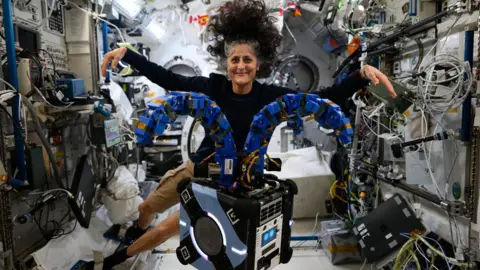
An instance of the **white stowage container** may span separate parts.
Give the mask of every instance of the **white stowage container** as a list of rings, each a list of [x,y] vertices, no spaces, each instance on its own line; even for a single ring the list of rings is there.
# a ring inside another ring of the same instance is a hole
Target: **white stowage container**
[[[315,218],[318,212],[320,217],[327,216],[325,201],[328,197],[330,187],[335,180],[335,177],[329,166],[330,162],[331,153],[318,151],[315,147],[311,147],[282,153],[268,153],[271,158],[280,158],[282,161],[282,168],[281,172],[264,172],[274,174],[281,179],[291,179],[297,184],[298,192],[294,199],[294,209],[293,218]]]
[[[116,171],[114,177],[107,185],[107,192],[103,193],[102,200],[108,211],[107,215],[112,223],[117,224],[123,224],[138,219],[139,212],[138,211],[138,206],[144,201],[139,195],[139,189],[138,182],[125,166],[119,166]]]

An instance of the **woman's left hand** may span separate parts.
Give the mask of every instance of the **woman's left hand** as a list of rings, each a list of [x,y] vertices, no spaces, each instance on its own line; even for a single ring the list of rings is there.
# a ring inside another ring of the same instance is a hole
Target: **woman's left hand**
[[[365,79],[370,81],[377,86],[380,82],[386,86],[387,90],[392,97],[396,99],[397,95],[394,89],[387,76],[377,69],[369,65],[365,65],[360,71],[361,76]]]

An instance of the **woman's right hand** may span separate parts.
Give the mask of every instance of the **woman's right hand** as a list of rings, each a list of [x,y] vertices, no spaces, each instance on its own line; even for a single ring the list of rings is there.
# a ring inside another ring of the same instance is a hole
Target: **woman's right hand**
[[[105,77],[107,73],[107,69],[110,62],[112,62],[111,68],[113,69],[117,66],[119,61],[124,57],[127,51],[127,48],[118,48],[112,51],[111,51],[106,54],[105,55],[103,59],[101,68],[102,76]]]

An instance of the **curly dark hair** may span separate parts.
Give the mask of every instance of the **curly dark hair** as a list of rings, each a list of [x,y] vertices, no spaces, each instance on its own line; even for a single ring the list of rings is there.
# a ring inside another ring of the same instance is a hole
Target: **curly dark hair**
[[[224,4],[220,10],[220,14],[212,18],[207,29],[212,35],[212,40],[213,44],[208,46],[207,50],[212,56],[219,57],[223,59],[227,57],[225,49],[226,45],[234,43],[238,43],[255,44],[254,48],[256,55],[260,62],[259,73],[266,74],[270,72],[273,65],[277,58],[277,50],[282,43],[282,37],[278,30],[275,26],[276,18],[269,14],[269,12],[264,2],[256,0],[232,0]]]

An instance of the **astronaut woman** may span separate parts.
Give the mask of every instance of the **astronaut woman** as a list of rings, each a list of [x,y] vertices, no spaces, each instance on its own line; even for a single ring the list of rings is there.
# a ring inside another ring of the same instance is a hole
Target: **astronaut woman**
[[[269,71],[277,56],[277,48],[281,45],[282,37],[274,24],[275,18],[271,16],[263,1],[251,0],[234,0],[223,4],[219,15],[212,18],[207,27],[213,37],[213,43],[208,48],[208,52],[226,64],[227,76],[212,73],[209,77],[186,77],[174,73],[125,48],[120,48],[106,54],[102,66],[102,74],[106,75],[108,65],[111,61],[114,69],[120,60],[129,64],[153,82],[167,90],[200,92],[206,94],[217,103],[231,125],[237,149],[242,149],[254,116],[266,105],[283,95],[297,92],[291,89],[259,83],[255,79],[257,72]],[[154,248],[179,232],[179,212],[175,213],[151,230],[145,232],[157,213],[161,213],[179,202],[179,196],[176,191],[177,182],[193,176],[193,164],[201,161],[214,152],[214,143],[208,136],[203,141],[197,152],[187,162],[175,169],[167,172],[161,180],[157,188],[139,207],[140,217],[126,233],[126,237],[136,241],[127,248],[105,258],[103,269],[108,269],[132,256]],[[365,66],[360,70],[355,72],[338,84],[316,93],[320,96],[341,105],[355,92],[364,87],[370,82],[374,84],[384,83],[393,97],[395,93],[387,77],[374,67]],[[94,266],[91,261],[88,268]]]

